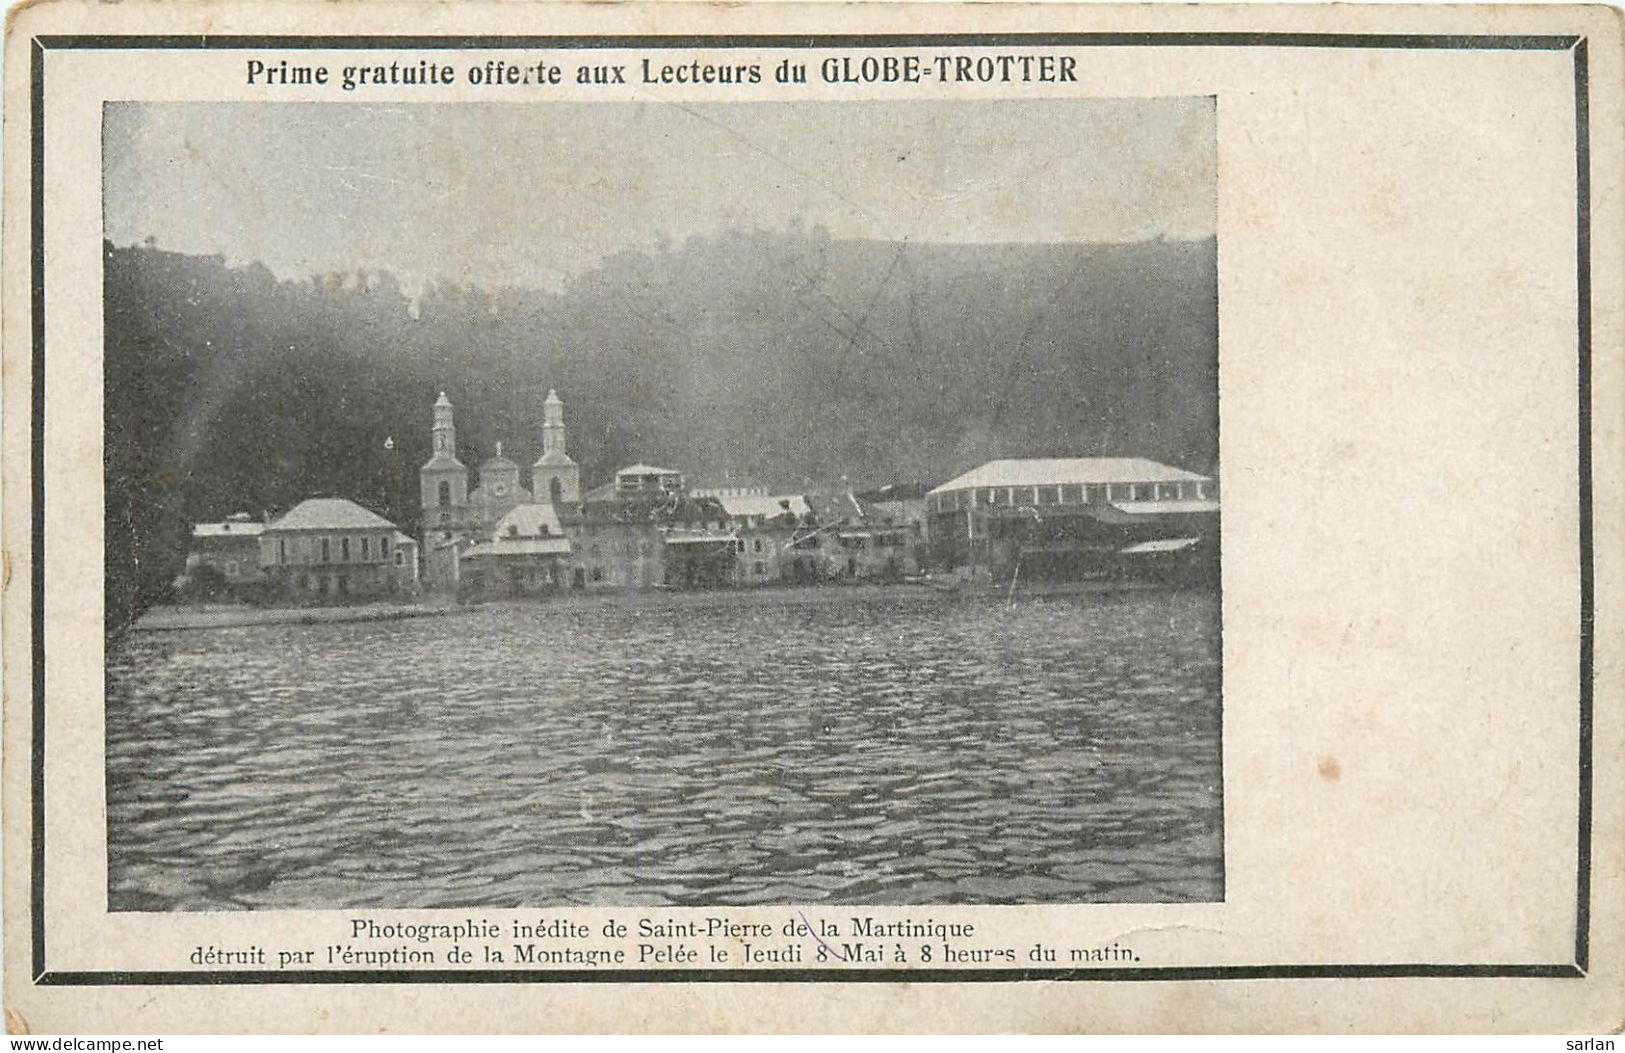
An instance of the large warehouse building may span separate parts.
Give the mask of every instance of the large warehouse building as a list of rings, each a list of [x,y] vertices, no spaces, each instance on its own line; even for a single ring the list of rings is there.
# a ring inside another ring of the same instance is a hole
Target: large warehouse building
[[[1216,569],[1219,502],[1214,479],[1143,458],[1065,458],[992,460],[928,492],[926,511],[929,534],[937,562],[963,573],[1069,578],[1125,574],[1202,573]]]

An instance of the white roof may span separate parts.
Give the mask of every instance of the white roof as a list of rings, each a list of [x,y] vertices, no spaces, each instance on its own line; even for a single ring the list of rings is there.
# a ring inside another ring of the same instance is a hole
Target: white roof
[[[1207,477],[1142,458],[1056,458],[1052,459],[1010,459],[990,461],[931,490],[932,494],[983,487],[1083,484],[1092,485],[1107,484],[1210,481]]]
[[[532,537],[541,536],[545,525],[546,534],[555,537],[564,534],[556,508],[552,504],[526,503],[516,506],[500,519],[493,529],[493,535],[498,538],[504,538],[508,536],[510,526],[518,526],[518,535]]]
[[[499,538],[492,541],[484,541],[474,544],[461,554],[461,558],[466,559],[489,555],[496,556],[527,555],[568,555],[571,550],[569,539],[563,537]]]
[[[394,535],[393,539],[393,543],[398,547],[405,545],[414,547],[418,544],[415,539],[403,533],[397,531]]]
[[[675,530],[665,533],[664,542],[668,545],[698,544],[715,543],[732,543],[738,540],[737,535],[732,533],[720,534],[680,531]]]
[[[774,518],[788,513],[798,518],[809,514],[810,508],[802,495],[735,495],[723,494],[716,497],[730,517],[749,517]]]
[[[1122,512],[1132,514],[1183,514],[1217,512],[1220,508],[1218,501],[1198,499],[1178,500],[1124,501],[1112,502],[1112,507]]]
[[[668,476],[682,474],[676,470],[657,467],[639,463],[635,465],[620,469],[616,475],[659,475]]]
[[[193,529],[193,536],[198,538],[213,537],[228,537],[232,536],[251,537],[259,535],[265,529],[265,525],[259,522],[228,519],[222,522],[196,524]]]
[[[381,529],[395,530],[394,524],[354,502],[343,498],[311,498],[300,503],[265,528],[271,530],[306,530]]]
[[[1121,554],[1142,554],[1180,551],[1195,545],[1199,542],[1199,538],[1178,538],[1174,539],[1159,539],[1137,543],[1121,550]]]

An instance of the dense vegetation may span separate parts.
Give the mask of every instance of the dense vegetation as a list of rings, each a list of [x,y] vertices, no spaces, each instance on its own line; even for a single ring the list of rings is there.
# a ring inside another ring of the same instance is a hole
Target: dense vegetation
[[[831,240],[819,230],[737,233],[606,259],[562,290],[486,289],[442,284],[411,292],[387,272],[362,272],[281,282],[262,266],[232,267],[219,257],[188,257],[150,246],[105,247],[108,626],[114,631],[165,590],[182,565],[188,523],[240,511],[279,511],[316,492],[350,496],[414,529],[417,467],[427,456],[430,403],[443,388],[456,405],[461,459],[475,466],[500,442],[524,465],[540,451],[541,401],[551,386],[566,400],[570,448],[589,487],[636,459],[684,469],[695,482],[745,478],[782,487],[939,480],[995,456],[1137,454],[1204,471],[1217,462],[1216,262],[1214,241],[1099,245],[941,245]]]

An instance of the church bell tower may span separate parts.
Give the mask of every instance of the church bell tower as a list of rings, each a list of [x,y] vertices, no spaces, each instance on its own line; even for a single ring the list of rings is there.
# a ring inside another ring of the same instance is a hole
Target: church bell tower
[[[579,468],[566,452],[565,428],[562,401],[555,390],[550,389],[543,406],[543,453],[532,468],[532,486],[537,502],[568,505],[580,503]]]
[[[461,509],[467,502],[468,470],[456,457],[456,437],[452,403],[442,391],[433,408],[431,459],[420,469],[421,504],[425,526],[432,527],[453,522],[460,517]]]

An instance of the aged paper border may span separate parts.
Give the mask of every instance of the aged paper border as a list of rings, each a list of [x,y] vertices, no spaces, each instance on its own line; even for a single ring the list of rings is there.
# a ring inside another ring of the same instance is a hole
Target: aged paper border
[[[33,707],[28,719],[30,764],[27,800],[33,802],[26,821],[34,836],[29,864],[31,971],[37,986],[94,987],[121,985],[320,983],[362,984],[506,982],[599,983],[610,980],[627,982],[732,981],[767,984],[807,981],[850,983],[901,981],[955,985],[976,981],[1008,984],[1026,980],[1162,981],[1183,983],[1217,980],[1344,980],[1357,981],[1431,979],[1534,980],[1564,978],[1588,989],[1605,982],[1615,968],[1592,970],[1593,946],[1618,949],[1618,912],[1599,908],[1594,888],[1618,888],[1618,826],[1617,797],[1607,798],[1606,786],[1618,787],[1618,767],[1608,768],[1605,758],[1620,756],[1616,748],[1611,754],[1606,746],[1619,743],[1616,666],[1597,663],[1597,647],[1608,639],[1597,634],[1597,621],[1610,622],[1596,612],[1594,563],[1600,563],[1607,582],[1610,566],[1617,570],[1618,519],[1608,514],[1617,510],[1617,494],[1592,493],[1593,476],[1618,481],[1618,434],[1607,413],[1597,413],[1599,402],[1615,407],[1618,391],[1594,384],[1593,365],[1599,377],[1618,378],[1618,303],[1613,301],[1598,305],[1605,316],[1603,326],[1592,326],[1593,269],[1618,277],[1617,251],[1603,260],[1594,260],[1592,235],[1594,223],[1606,242],[1617,249],[1618,217],[1617,177],[1593,188],[1591,178],[1609,158],[1618,159],[1617,135],[1594,154],[1592,136],[1601,124],[1592,113],[1618,115],[1619,23],[1598,10],[1562,9],[1545,12],[1519,12],[1536,29],[1547,29],[1552,24],[1587,24],[1585,33],[1517,31],[1512,32],[1418,31],[1390,34],[1381,27],[1385,20],[1413,24],[1484,21],[1487,28],[1508,28],[1512,14],[1476,11],[1423,14],[1411,11],[1344,13],[1292,11],[1216,10],[1205,12],[1195,20],[1211,23],[1199,29],[1169,30],[1142,26],[1175,21],[1169,14],[1109,9],[1110,14],[1090,13],[1090,19],[1110,21],[1115,17],[1143,23],[1134,30],[1086,29],[1067,33],[1032,31],[1025,38],[1032,43],[1077,44],[1131,44],[1145,41],[1149,32],[1159,45],[1219,45],[1239,48],[1284,45],[1299,47],[1379,47],[1412,50],[1471,48],[1561,50],[1572,54],[1575,78],[1576,177],[1579,203],[1575,234],[1579,316],[1578,349],[1578,471],[1581,482],[1580,555],[1579,697],[1581,746],[1578,764],[1580,842],[1575,866],[1578,870],[1574,961],[1529,964],[1377,965],[1339,964],[1315,965],[1179,966],[1138,969],[1058,970],[901,970],[847,971],[833,977],[827,970],[698,972],[645,972],[615,975],[550,971],[533,974],[501,972],[486,976],[462,971],[296,974],[226,972],[213,974],[128,972],[54,971],[46,969],[42,899],[45,888],[44,833],[44,758],[43,693],[37,690],[45,671],[42,637],[31,631],[28,666],[33,686]],[[18,553],[27,552],[31,596],[27,614],[34,626],[43,624],[46,564],[39,558],[44,535],[44,408],[43,371],[37,371],[43,358],[45,294],[42,245],[30,238],[34,248],[28,255],[32,322],[30,326],[36,372],[21,414],[30,424],[23,442],[31,449],[27,475],[33,491],[23,493],[31,510],[30,529],[19,546],[16,517],[7,518],[7,551],[13,565],[19,562]],[[16,270],[22,265],[16,252],[7,253],[8,347],[6,406],[7,460],[6,493],[16,509],[19,483],[16,467],[18,429],[17,334]],[[77,33],[43,36],[31,46],[28,59],[31,126],[38,130],[44,118],[44,58],[50,48],[102,47],[130,42]],[[16,677],[20,676],[15,628],[7,633],[7,684],[12,687],[7,712],[7,757],[16,759],[18,726]],[[1201,1020],[1216,1028],[1240,1022],[1221,1011],[1214,1016],[1211,1008],[1190,1017],[1164,1017],[1131,1009],[1129,1017],[1148,1027],[1187,1028]],[[44,184],[38,179],[45,157],[44,136],[35,133],[28,156],[36,177],[29,211],[30,231],[36,238],[45,220]],[[1358,23],[1358,31],[1340,32],[1295,29],[1237,30],[1233,25],[1289,24],[1293,21]],[[681,1017],[675,1026],[702,1029],[742,1027],[730,1014],[719,1017]],[[302,42],[359,46],[355,41],[279,34],[269,38],[254,38],[254,42],[298,46]],[[17,830],[17,767],[13,762],[7,772],[7,829]],[[854,45],[873,46],[890,38],[900,43],[918,40],[919,34],[901,32],[872,34],[867,32],[851,36]],[[1612,686],[1615,693],[1600,696],[1616,709],[1599,714],[1609,723],[1599,731],[1595,706],[1597,685]],[[407,48],[445,39],[445,33],[427,37],[388,37],[388,47]],[[492,46],[520,47],[525,39],[495,34],[464,39]],[[6,592],[8,627],[15,627],[19,609],[18,590],[13,586]],[[250,38],[229,35],[209,36],[210,46],[226,47]],[[18,936],[16,895],[7,904],[8,931]],[[1597,550],[1592,520],[1614,525]],[[184,46],[202,39],[177,35],[160,38],[164,46]],[[14,249],[23,236],[12,221],[7,230],[7,249]],[[746,34],[724,34],[721,39],[759,45],[763,40]],[[1438,1026],[1448,1017],[1429,1014],[1411,1018]],[[986,32],[963,34],[965,43],[986,43]],[[1051,1018],[1045,1010],[1040,1017],[1088,1027],[1083,1020],[1069,1017]],[[1605,792],[1598,795],[1597,764],[1602,763]],[[695,33],[693,40],[716,45],[718,37]],[[816,43],[829,46],[842,35],[823,35]],[[615,45],[637,44],[639,36],[616,38]],[[1600,835],[1604,852],[1594,859],[1592,845]],[[1618,1008],[1618,1000],[1594,1003],[1605,1011]],[[921,1018],[916,1026],[932,1027],[941,1017]],[[16,862],[15,854],[7,864],[9,888]],[[1250,1017],[1250,1026],[1267,1027],[1264,1017]],[[557,37],[540,37],[550,47],[561,46]],[[1307,997],[1322,997],[1325,988],[1309,989]],[[63,9],[45,7],[32,13],[63,13]],[[1591,40],[1607,48],[1599,48],[1593,64]],[[1505,1002],[1500,1005],[1502,1017],[1514,1012]],[[1128,1008],[1139,1000],[1125,997],[1120,1004]],[[943,34],[932,34],[934,43],[947,43]],[[1302,987],[1287,985],[1275,990],[1304,991]],[[673,38],[662,35],[658,39],[667,46]],[[1002,1017],[974,1019],[989,1024]],[[13,83],[21,64],[13,62]],[[1610,826],[1609,800],[1615,805]],[[1592,811],[1595,804],[1602,809],[1601,817]],[[1298,997],[1285,996],[1288,1007]],[[8,1006],[16,1000],[8,989]],[[1509,27],[1515,30],[1530,28],[1520,24]],[[16,54],[17,41],[7,42]],[[1604,871],[1594,873],[1600,859]],[[18,133],[14,121],[12,144]]]

